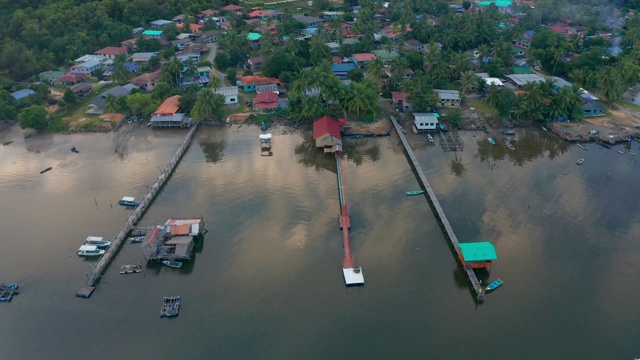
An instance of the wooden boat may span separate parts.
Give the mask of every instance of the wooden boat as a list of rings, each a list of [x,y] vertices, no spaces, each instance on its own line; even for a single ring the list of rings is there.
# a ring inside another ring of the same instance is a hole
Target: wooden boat
[[[106,248],[110,246],[112,242],[103,240],[103,237],[92,236],[88,236],[85,241],[83,245],[93,245],[99,248]]]
[[[142,271],[142,267],[141,264],[129,264],[125,265],[122,265],[119,273],[122,274],[140,273]]]
[[[587,147],[581,144],[576,142],[576,145],[580,148],[586,151],[587,149],[588,151]]]
[[[70,150],[72,151],[70,152],[78,153],[79,153],[79,152],[76,147],[72,147]]]
[[[499,287],[503,284],[503,281],[499,278],[498,278],[495,280],[486,287],[486,291],[490,291],[494,290]]]
[[[626,154],[624,152],[620,150],[616,150],[616,152],[622,155]]]
[[[548,131],[546,127],[545,126],[541,126],[541,127],[544,131]]]
[[[411,196],[420,195],[424,193],[426,191],[422,190],[415,190],[413,191],[407,191],[406,194],[407,196]]]
[[[160,314],[160,317],[173,317],[178,316],[181,303],[181,296],[170,296],[168,297],[163,297],[163,301]]]
[[[143,241],[145,237],[143,236],[135,236],[137,237],[132,237],[131,240],[132,243],[138,243]]]
[[[81,245],[77,252],[77,255],[82,256],[100,256],[104,254],[106,250],[98,249],[98,247],[94,245]]]
[[[47,168],[40,171],[40,174],[42,174],[47,172],[53,169],[51,168],[53,167],[47,167]]]
[[[584,158],[581,158],[577,160],[576,163],[577,165],[581,165],[583,164],[585,160]]]
[[[509,149],[513,151],[515,150],[515,148],[511,142],[507,141],[506,144]]]
[[[434,140],[431,134],[427,133],[427,139],[429,143],[434,143]]]
[[[118,201],[118,204],[124,206],[129,206],[136,207],[141,204],[132,197],[123,197],[122,199]]]
[[[162,264],[174,268],[181,268],[183,264],[182,262],[174,260],[162,260]]]
[[[487,139],[492,145],[496,145],[496,144],[495,140],[491,137],[488,137]]]
[[[516,135],[515,131],[509,130],[504,130],[502,133],[505,135],[509,135],[511,136]]]

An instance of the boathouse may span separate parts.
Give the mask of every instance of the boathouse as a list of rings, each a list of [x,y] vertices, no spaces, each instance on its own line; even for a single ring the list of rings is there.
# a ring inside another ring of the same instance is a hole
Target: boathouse
[[[341,132],[342,128],[346,123],[345,119],[326,116],[316,119],[313,124],[313,136],[316,143],[316,147],[324,149],[324,153],[333,153],[342,151],[342,147]]]
[[[497,254],[493,245],[490,242],[484,241],[483,242],[463,243],[458,244],[460,249],[458,255],[463,268],[468,269],[485,269],[490,270],[492,266],[492,261],[497,259]]]
[[[144,242],[141,246],[147,260],[175,260],[179,259],[184,260],[190,260],[192,255],[195,242],[195,238],[202,235],[204,227],[203,218],[188,218],[186,219],[168,219],[163,226],[156,226],[150,236],[146,237]]]

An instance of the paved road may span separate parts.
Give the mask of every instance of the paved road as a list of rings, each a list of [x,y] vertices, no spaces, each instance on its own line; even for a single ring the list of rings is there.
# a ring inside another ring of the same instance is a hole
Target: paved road
[[[213,63],[214,65],[214,59],[217,53],[217,44],[213,43],[206,44],[210,51],[208,55],[207,56],[207,61],[211,62],[212,64],[212,68],[213,70],[220,79],[222,85],[226,84],[225,83],[225,77],[226,75],[214,68]]]

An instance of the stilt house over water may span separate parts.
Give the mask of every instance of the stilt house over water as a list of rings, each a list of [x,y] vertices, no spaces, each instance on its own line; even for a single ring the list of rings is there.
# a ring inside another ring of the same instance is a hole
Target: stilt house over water
[[[190,260],[193,253],[195,238],[202,235],[204,228],[204,223],[202,218],[189,218],[185,219],[168,219],[164,225],[155,227],[152,233],[141,246],[147,260]]]
[[[493,260],[497,260],[497,254],[494,245],[489,242],[485,241],[484,242],[462,243],[458,243],[460,250],[457,252],[463,268],[470,269],[485,269],[490,272]]]

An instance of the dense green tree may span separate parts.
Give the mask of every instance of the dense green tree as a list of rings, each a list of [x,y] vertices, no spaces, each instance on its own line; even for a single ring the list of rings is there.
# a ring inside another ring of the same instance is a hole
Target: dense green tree
[[[269,58],[265,59],[261,67],[261,72],[266,76],[278,78],[280,73],[284,71],[291,71],[302,67],[304,60],[295,55],[289,53],[279,52],[273,56]]]
[[[230,85],[235,86],[236,84],[236,82],[237,72],[235,68],[228,68],[226,72],[226,79],[229,83]]]
[[[224,105],[224,96],[217,94],[215,94],[211,88],[205,88],[197,94],[197,98],[192,111],[193,118],[199,121],[208,120],[212,120],[218,118],[222,115],[222,109]]]
[[[75,94],[71,89],[72,88],[67,88],[64,93],[63,96],[63,100],[64,100],[66,104],[74,104],[77,102],[77,98]]]
[[[125,66],[126,58],[124,55],[119,55],[114,59],[113,70],[111,77],[112,81],[118,84],[125,84],[133,77],[133,73]]]
[[[126,96],[126,101],[127,107],[131,114],[140,116],[145,117],[149,117],[154,110],[159,106],[159,102],[152,98],[151,94],[136,93],[131,95]]]
[[[348,79],[353,80],[351,81],[359,82],[363,80],[364,78],[364,74],[362,70],[358,68],[357,68],[350,70],[347,75]]]
[[[15,107],[4,102],[0,102],[0,119],[3,120],[15,120],[17,117],[17,111]]]
[[[18,116],[19,124],[22,129],[30,128],[35,129],[40,128],[46,125],[47,121],[47,111],[43,107],[36,105],[32,105],[19,112]]]

